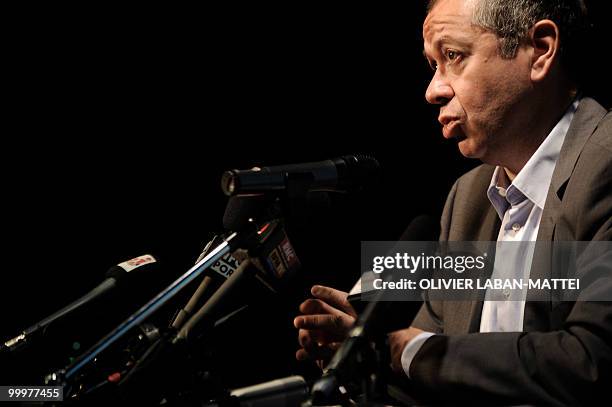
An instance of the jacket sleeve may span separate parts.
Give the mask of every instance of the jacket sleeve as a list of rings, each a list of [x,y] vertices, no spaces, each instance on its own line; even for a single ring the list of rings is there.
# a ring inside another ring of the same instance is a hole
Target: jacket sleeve
[[[428,338],[411,362],[410,373],[414,386],[423,392],[429,400],[491,404],[517,404],[526,402],[539,405],[579,405],[596,404],[604,398],[612,378],[612,302],[576,302],[562,330],[549,332],[511,333],[478,333],[452,336],[438,335]]]

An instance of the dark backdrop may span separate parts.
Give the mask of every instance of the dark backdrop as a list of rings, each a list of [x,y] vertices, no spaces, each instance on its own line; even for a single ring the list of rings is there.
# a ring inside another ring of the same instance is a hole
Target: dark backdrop
[[[221,222],[226,200],[219,187],[220,174],[226,169],[320,160],[354,152],[375,154],[385,174],[380,185],[367,193],[333,198],[330,209],[313,211],[310,222],[296,222],[290,233],[305,267],[291,290],[278,298],[264,299],[224,331],[218,357],[226,363],[225,381],[231,388],[293,373],[312,375],[317,371],[310,365],[293,361],[298,339],[291,321],[315,281],[348,290],[357,277],[360,240],[395,240],[413,217],[424,212],[438,217],[448,190],[456,177],[478,163],[461,158],[454,145],[443,140],[436,122],[437,109],[427,106],[423,97],[430,73],[422,55],[421,25],[423,10],[419,1],[397,7],[340,5],[192,10],[182,9],[78,10],[78,18],[22,14],[12,38],[7,63],[10,69],[5,145],[2,150],[4,266],[2,272],[0,338],[6,339],[97,285],[109,266],[146,252],[159,256],[164,271],[58,328],[59,345],[44,347],[36,358],[26,352],[3,366],[4,384],[23,384],[18,380],[33,380],[52,363],[59,366],[68,360],[64,346],[78,340],[85,346],[101,336],[190,267],[208,238],[222,230]],[[51,362],[39,355],[61,354]],[[168,321],[170,310],[158,320]]]

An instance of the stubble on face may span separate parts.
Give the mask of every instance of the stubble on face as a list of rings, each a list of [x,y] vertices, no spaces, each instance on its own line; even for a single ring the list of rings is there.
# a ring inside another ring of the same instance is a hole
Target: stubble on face
[[[431,85],[452,87],[452,97],[441,103],[439,120],[443,126],[443,133],[446,138],[455,138],[459,143],[459,148],[464,157],[477,158],[492,164],[503,164],[509,154],[512,154],[512,145],[521,121],[521,104],[528,92],[530,85],[528,81],[528,64],[524,58],[504,59],[499,54],[498,37],[493,33],[472,24],[473,1],[451,0],[440,0],[426,18],[423,29],[425,55],[438,66]],[[461,57],[452,62],[448,61],[448,50],[455,50]]]

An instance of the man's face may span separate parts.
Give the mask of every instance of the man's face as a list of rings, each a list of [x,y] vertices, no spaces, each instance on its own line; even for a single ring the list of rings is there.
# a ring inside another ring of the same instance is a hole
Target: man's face
[[[443,126],[444,138],[457,140],[462,154],[467,157],[480,159],[491,164],[503,164],[513,149],[512,143],[526,130],[523,124],[527,115],[524,102],[531,87],[529,71],[529,55],[525,48],[521,48],[514,59],[503,59],[498,52],[498,40],[496,35],[472,24],[473,0],[439,0],[426,19],[423,26],[424,52],[435,73],[426,92],[426,98],[429,103],[440,105],[439,121]]]

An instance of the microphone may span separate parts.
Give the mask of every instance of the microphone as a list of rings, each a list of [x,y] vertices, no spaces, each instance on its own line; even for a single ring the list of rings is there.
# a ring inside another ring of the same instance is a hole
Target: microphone
[[[123,262],[111,267],[106,273],[107,280],[110,279],[114,279],[116,284],[123,284],[128,275],[134,275],[132,273],[137,270],[139,273],[151,271],[158,268],[158,262],[156,258],[148,253]]]
[[[351,365],[366,348],[365,343],[373,337],[380,337],[389,332],[399,329],[408,327],[420,308],[420,302],[402,302],[380,301],[381,291],[375,293],[369,292],[358,292],[358,297],[353,296],[351,304],[356,304],[354,299],[363,296],[367,296],[371,299],[360,313],[354,326],[349,333],[347,338],[336,352],[329,363],[325,368],[323,376],[313,385],[311,392],[312,398],[315,405],[328,402],[337,390],[341,383],[350,379],[355,373],[355,367]],[[401,236],[402,241],[411,241],[430,242],[437,238],[437,227],[430,217],[423,215],[414,219]],[[400,316],[399,320],[395,316]],[[359,281],[356,286],[360,285]]]
[[[223,216],[223,229],[231,231],[240,232],[249,227],[251,219],[263,220],[261,219],[275,218],[280,211],[273,198],[263,194],[252,194],[250,195],[237,195],[229,197]]]
[[[193,314],[193,312],[200,301],[210,293],[216,291],[239,267],[240,263],[231,253],[227,253],[218,260],[209,268],[210,272],[206,274],[198,287],[183,309],[179,310],[171,324],[171,327],[178,331]],[[202,252],[196,261],[197,265],[209,252],[218,246],[223,242],[224,238],[219,235],[215,235],[207,244]]]
[[[439,237],[440,227],[438,223],[432,217],[425,215],[420,215],[413,219],[404,231],[398,240],[399,241],[437,241]]]
[[[247,251],[241,249],[237,250],[231,255],[238,260],[239,265],[233,272],[212,295],[208,300],[182,327],[174,339],[174,343],[194,337],[199,337],[208,330],[231,315],[248,305],[247,292],[250,283],[256,280],[269,290],[275,293],[284,288],[300,268],[301,264],[285,231],[281,221],[273,221],[266,224],[257,231],[258,244]]]
[[[227,398],[207,405],[205,407],[223,407],[227,406],[238,407],[272,407],[297,406],[302,404],[308,397],[308,385],[303,377],[294,375],[232,390]]]
[[[219,259],[210,267],[198,287],[185,306],[177,312],[170,326],[178,331],[193,314],[196,307],[203,297],[207,299],[238,269],[240,263],[231,253],[227,253]],[[224,229],[235,232],[243,232],[250,223],[249,219],[260,217],[273,203],[264,195],[254,195],[252,196],[238,196],[230,197],[227,203],[223,219]],[[197,259],[196,264],[200,262],[209,252],[221,244],[225,237],[221,235],[215,235],[207,244]]]
[[[12,351],[17,349],[31,341],[34,335],[44,330],[52,323],[80,308],[106,293],[125,283],[129,276],[136,274],[146,273],[158,268],[158,262],[152,255],[146,254],[118,264],[110,268],[106,273],[106,279],[92,290],[83,296],[61,309],[26,329],[21,333],[8,341],[4,342],[4,346],[0,347],[1,351],[9,350]]]
[[[379,163],[374,157],[367,155],[348,155],[338,158],[316,162],[264,167],[258,167],[248,170],[231,170],[224,173],[221,180],[222,191],[229,196],[244,194],[279,192],[289,189],[291,184],[302,188],[306,191],[323,191],[350,192],[375,183],[379,174]]]
[[[416,314],[420,308],[422,302],[412,301],[391,301],[377,300],[377,309],[369,322],[371,331],[380,334],[384,334],[407,327],[411,320]],[[413,219],[404,231],[397,242],[408,241],[420,241],[424,242],[437,241],[439,237],[439,225],[430,216],[424,215],[420,215]],[[379,294],[376,290],[361,291],[362,279],[367,279],[372,275],[365,275],[357,281],[349,293],[348,301],[361,316],[372,299]]]

